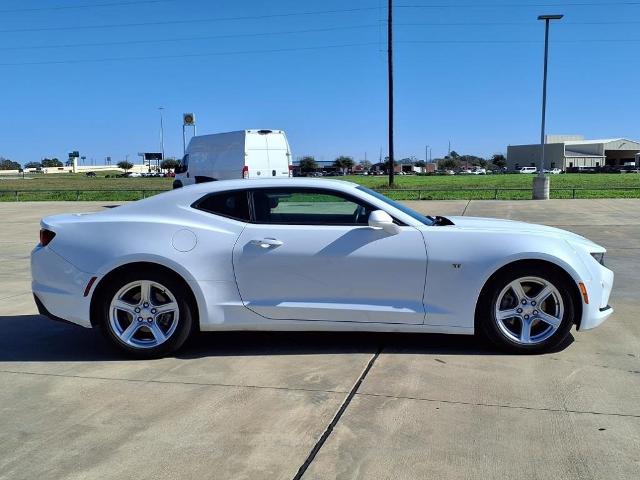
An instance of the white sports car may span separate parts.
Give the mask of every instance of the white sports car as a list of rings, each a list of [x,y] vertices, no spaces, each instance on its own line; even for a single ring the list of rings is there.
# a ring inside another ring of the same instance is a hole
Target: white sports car
[[[614,273],[604,266],[604,248],[578,235],[554,228],[512,221],[463,217],[431,217],[422,215],[367,188],[344,181],[303,179],[219,181],[187,187],[97,213],[56,215],[43,219],[39,245],[32,252],[33,291],[40,313],[87,327],[99,327],[115,345],[137,357],[155,357],[177,350],[194,331],[261,330],[426,332],[468,334],[480,331],[498,345],[516,352],[538,352],[559,345],[575,323],[579,331],[595,328],[614,311],[608,304]]]

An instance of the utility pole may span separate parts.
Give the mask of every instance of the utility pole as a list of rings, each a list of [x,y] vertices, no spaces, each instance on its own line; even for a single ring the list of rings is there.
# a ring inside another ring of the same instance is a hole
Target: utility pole
[[[425,150],[425,163],[429,163],[429,154],[428,156],[429,150],[429,145],[426,145]]]
[[[393,63],[392,40],[392,0],[388,0],[388,27],[387,31],[388,35],[388,57],[387,55],[388,63],[388,124],[389,170],[389,186],[392,186],[394,182],[394,160],[393,115]]]

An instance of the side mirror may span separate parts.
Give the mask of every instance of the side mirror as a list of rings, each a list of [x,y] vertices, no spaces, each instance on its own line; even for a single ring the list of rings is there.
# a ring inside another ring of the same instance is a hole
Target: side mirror
[[[369,226],[375,229],[381,229],[388,233],[393,235],[398,234],[400,230],[399,226],[394,223],[392,217],[386,212],[382,210],[376,210],[370,213],[368,222]]]

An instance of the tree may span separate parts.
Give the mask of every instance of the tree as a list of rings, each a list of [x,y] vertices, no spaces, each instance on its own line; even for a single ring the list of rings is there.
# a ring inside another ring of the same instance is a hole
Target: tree
[[[450,158],[454,159],[459,157],[460,155],[455,151],[451,151],[448,156],[448,158]],[[446,156],[445,158],[447,158]]]
[[[424,167],[426,166],[426,162],[421,160],[419,160],[414,163],[414,165],[417,167]]]
[[[32,161],[25,164],[25,168],[41,168],[42,166],[42,164],[40,162]]]
[[[173,170],[177,167],[179,166],[180,162],[175,159],[166,159],[161,162],[160,168],[161,166],[161,169],[169,170]]]
[[[364,170],[368,170],[371,168],[372,164],[367,160],[363,160],[359,162],[359,164]]]
[[[491,159],[491,163],[493,163],[496,167],[501,168],[502,168],[506,167],[506,163],[507,163],[505,156],[502,154],[494,154]]]
[[[3,157],[0,157],[0,170],[21,170],[22,168],[20,164],[19,163]]]
[[[457,159],[453,158],[446,158],[442,160],[437,160],[438,166],[440,169],[451,170],[455,170],[459,168],[460,167],[460,163]]]
[[[125,172],[129,170],[133,167],[133,164],[127,161],[122,161],[117,164],[117,166],[121,169],[125,171]]]
[[[50,158],[44,158],[41,163],[43,168],[50,168],[63,167],[63,166],[62,162],[57,158],[48,159]]]
[[[306,172],[315,171],[318,167],[318,165],[313,156],[305,156],[300,160],[299,164],[301,172]]]
[[[355,164],[355,163],[351,157],[345,156],[339,156],[334,160],[333,165],[335,167],[343,171],[344,172],[353,168]]]

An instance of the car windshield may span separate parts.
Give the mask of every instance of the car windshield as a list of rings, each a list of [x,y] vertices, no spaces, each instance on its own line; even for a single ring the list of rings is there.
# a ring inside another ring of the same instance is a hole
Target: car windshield
[[[362,186],[358,186],[357,189],[365,192],[401,211],[407,215],[424,224],[430,226],[435,224],[435,219],[432,217],[423,215],[400,203],[390,199],[387,197],[371,189]]]

